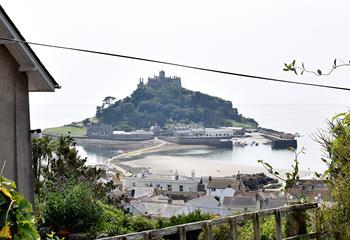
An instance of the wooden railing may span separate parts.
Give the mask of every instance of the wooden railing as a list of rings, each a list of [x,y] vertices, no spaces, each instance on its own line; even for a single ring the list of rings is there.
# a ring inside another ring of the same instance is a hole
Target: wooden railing
[[[177,235],[176,239],[186,240],[186,233],[193,231],[204,230],[205,232],[205,239],[209,240],[213,239],[212,231],[212,227],[217,225],[228,224],[230,225],[230,236],[232,240],[238,240],[238,224],[251,220],[253,221],[254,240],[260,240],[260,223],[259,218],[273,215],[275,216],[276,232],[276,240],[282,240],[282,214],[299,214],[304,212],[309,209],[318,209],[318,203],[308,203],[306,204],[298,204],[284,207],[269,209],[220,218],[184,224],[164,228],[133,233],[111,237],[103,238],[99,240],[134,240],[143,239],[147,240],[156,239],[163,237]],[[315,222],[314,227],[315,225],[316,230],[310,233],[305,233],[298,235],[285,238],[283,240],[304,239],[316,239],[320,234],[319,224]],[[294,226],[298,226],[297,222]]]

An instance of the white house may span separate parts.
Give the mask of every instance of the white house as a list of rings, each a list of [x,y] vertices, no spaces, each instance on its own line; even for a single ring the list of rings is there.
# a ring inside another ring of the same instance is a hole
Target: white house
[[[194,172],[191,177],[183,176],[176,173],[171,175],[159,174],[147,174],[143,173],[135,176],[127,177],[125,181],[125,188],[140,187],[153,187],[158,190],[164,190],[168,192],[197,192],[198,188],[199,180],[194,177]]]
[[[213,214],[215,215],[226,216],[231,214],[233,212],[229,209],[221,207],[221,204],[212,196],[204,196],[202,197],[196,198],[191,200],[187,202],[180,208],[176,210],[175,214],[178,215],[183,214],[187,215],[192,212],[198,210],[199,210],[203,213]]]
[[[242,181],[243,180],[237,180],[236,178],[228,177],[213,177],[209,176],[209,178],[203,178],[203,181],[206,186],[207,196],[212,196],[217,197],[222,205],[224,197],[231,197],[235,195],[236,193],[245,191],[245,187]]]
[[[129,203],[130,204],[124,204],[123,208],[133,215],[142,215],[150,217],[162,217],[169,218],[174,215],[176,211],[180,208],[181,208],[181,205],[165,203],[164,202],[142,201],[138,200],[134,200]]]

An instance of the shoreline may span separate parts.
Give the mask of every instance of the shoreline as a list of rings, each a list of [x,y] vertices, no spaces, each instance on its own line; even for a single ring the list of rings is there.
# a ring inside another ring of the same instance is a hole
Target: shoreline
[[[156,139],[149,141],[132,142],[103,140],[98,139],[89,140],[83,142],[79,141],[78,144],[84,147],[87,145],[90,146],[102,145],[106,148],[106,144],[114,150],[111,150],[114,156],[108,157],[100,164],[95,165],[111,172],[119,172],[125,177],[130,176],[142,171],[151,171],[154,173],[168,174],[175,169],[179,170],[180,174],[189,175],[191,170],[194,168],[198,174],[203,176],[207,175],[218,176],[231,176],[239,172],[247,174],[258,173],[263,172],[268,175],[271,176],[263,166],[258,165],[254,166],[238,164],[232,164],[214,160],[202,160],[198,159],[198,163],[189,164],[185,159],[180,159],[175,162],[168,156],[160,155],[158,158],[157,154],[168,153],[170,155],[179,152],[189,150],[212,149],[214,148],[202,145],[183,145],[167,142],[163,140]],[[310,175],[311,172],[307,171],[300,171],[300,176]],[[284,169],[276,169],[283,175],[290,170]],[[146,156],[153,155],[151,161]],[[123,149],[123,151],[114,151],[117,149]]]

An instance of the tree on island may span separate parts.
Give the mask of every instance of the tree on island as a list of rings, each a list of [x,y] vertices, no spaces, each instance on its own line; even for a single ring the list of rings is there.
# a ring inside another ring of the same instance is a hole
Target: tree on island
[[[97,106],[96,116],[99,122],[113,125],[114,129],[118,130],[131,129],[144,129],[156,124],[162,127],[167,123],[171,121],[175,122],[190,123],[201,123],[205,126],[231,126],[256,127],[257,123],[254,119],[246,118],[239,114],[237,109],[233,107],[231,102],[196,91],[192,91],[184,88],[177,88],[167,87],[155,88],[146,87],[136,89],[130,96],[118,101],[111,97],[108,97],[103,100],[102,106]]]

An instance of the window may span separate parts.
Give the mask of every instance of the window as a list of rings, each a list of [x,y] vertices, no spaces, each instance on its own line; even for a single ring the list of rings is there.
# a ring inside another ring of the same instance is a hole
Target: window
[[[167,185],[167,189],[168,191],[172,191],[172,186],[171,185]]]
[[[216,191],[216,188],[211,188],[211,191]]]
[[[183,185],[180,185],[179,187],[179,191],[182,192],[183,192]]]
[[[136,187],[136,183],[134,182],[132,182],[132,187]]]
[[[156,187],[158,189],[162,188],[161,187],[160,184],[157,184]]]

